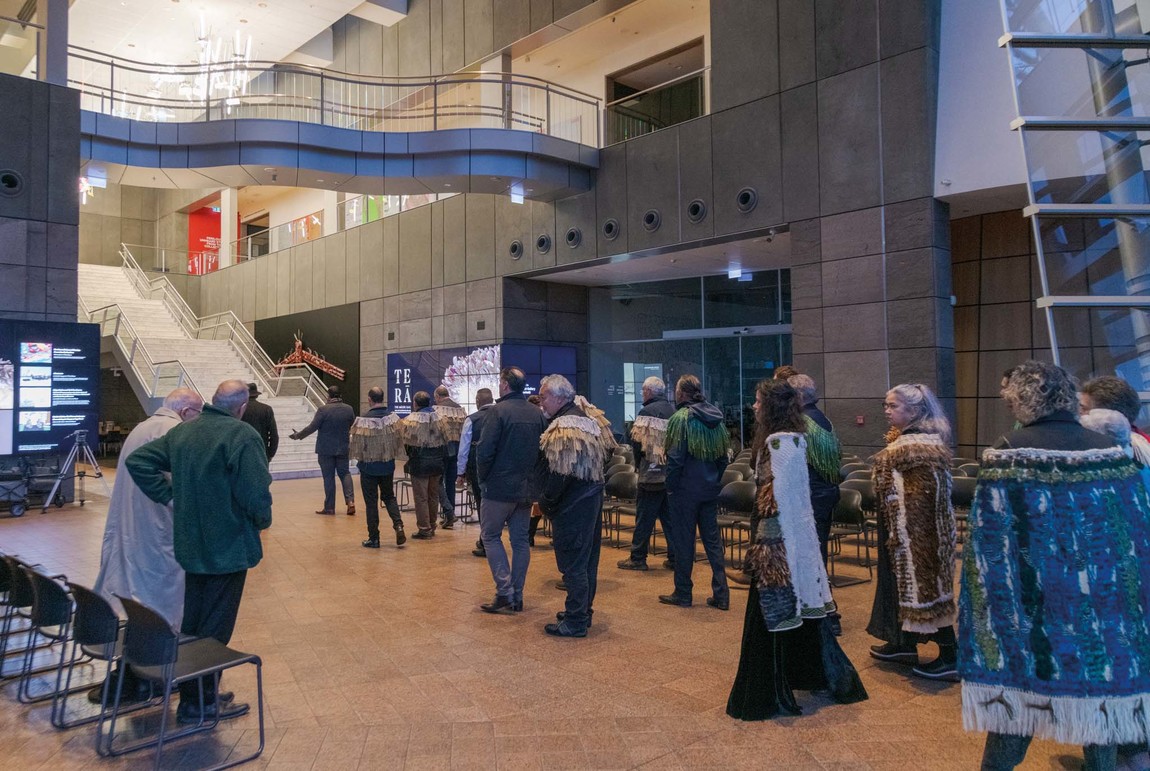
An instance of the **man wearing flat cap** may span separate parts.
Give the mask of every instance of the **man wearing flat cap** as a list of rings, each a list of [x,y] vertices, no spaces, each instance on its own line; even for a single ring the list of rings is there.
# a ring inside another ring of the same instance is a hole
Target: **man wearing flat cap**
[[[241,420],[255,428],[263,441],[268,462],[270,463],[277,451],[279,442],[279,437],[273,409],[268,405],[256,400],[261,393],[258,389],[257,383],[248,383],[249,398],[248,405]]]

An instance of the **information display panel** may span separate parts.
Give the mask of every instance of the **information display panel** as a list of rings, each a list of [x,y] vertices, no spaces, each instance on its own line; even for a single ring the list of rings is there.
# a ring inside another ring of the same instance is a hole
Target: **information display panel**
[[[99,396],[99,327],[92,324],[0,320],[0,455],[53,452],[70,449],[72,443],[69,437],[77,430],[88,430],[90,444],[97,440]]]

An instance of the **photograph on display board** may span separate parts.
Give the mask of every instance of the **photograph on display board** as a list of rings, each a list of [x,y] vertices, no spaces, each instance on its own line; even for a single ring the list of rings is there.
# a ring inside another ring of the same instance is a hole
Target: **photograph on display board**
[[[51,413],[48,411],[20,411],[18,414],[18,430],[21,432],[45,432],[51,430]]]
[[[19,407],[22,409],[49,409],[52,405],[52,388],[21,388],[19,394]]]
[[[6,359],[0,358],[0,410],[10,410],[14,408],[15,379],[15,368],[11,361]]]
[[[21,388],[32,387],[50,387],[52,378],[52,371],[51,367],[34,366],[24,366],[20,368],[20,379],[19,384]]]
[[[20,359],[21,363],[51,363],[52,359],[53,344],[44,342],[22,342],[20,345]]]

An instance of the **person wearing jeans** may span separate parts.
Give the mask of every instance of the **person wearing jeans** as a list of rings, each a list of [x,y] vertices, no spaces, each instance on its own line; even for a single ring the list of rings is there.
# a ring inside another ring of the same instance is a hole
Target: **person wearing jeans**
[[[379,502],[381,499],[392,522],[397,546],[402,546],[406,541],[402,518],[394,492],[393,480],[395,464],[394,459],[402,439],[399,418],[384,405],[385,394],[381,387],[374,386],[368,392],[370,408],[364,416],[356,419],[351,430],[350,445],[350,456],[356,458],[360,476],[361,488],[364,499],[368,537],[362,544],[365,548],[380,548]]]
[[[696,530],[701,539],[712,570],[712,596],[707,599],[707,605],[722,610],[729,610],[729,590],[725,567],[725,554],[717,519],[717,500],[721,487],[721,479],[727,465],[728,434],[722,422],[722,413],[717,407],[705,401],[698,378],[692,375],[683,375],[676,384],[675,399],[678,409],[668,421],[666,433],[666,487],[669,497],[675,560],[673,594],[659,596],[659,602],[689,608],[692,604],[693,581],[691,577],[694,563]]]
[[[499,385],[501,397],[483,416],[481,440],[470,450],[475,454],[477,477],[482,490],[481,519],[482,542],[497,591],[492,602],[480,606],[485,612],[503,614],[520,611],[523,607],[523,588],[530,560],[528,533],[531,504],[536,497],[536,470],[539,457],[539,442],[545,426],[543,413],[522,395],[527,382],[523,371],[515,366],[501,370]],[[502,538],[502,529],[507,525],[512,549],[512,559],[510,565]]]
[[[346,512],[349,516],[355,514],[354,497],[354,487],[349,468],[349,433],[356,416],[352,407],[343,402],[339,386],[328,386],[328,402],[318,409],[311,423],[304,429],[290,434],[290,439],[301,440],[317,432],[316,451],[323,481],[324,493],[324,507],[315,513],[322,515],[335,515],[335,477],[339,475],[343,497],[347,507]]]
[[[472,492],[474,508],[481,520],[482,506],[482,490],[479,483],[476,462],[477,453],[475,449],[482,435],[483,425],[494,403],[492,392],[487,387],[476,390],[475,399],[477,410],[465,419],[462,427],[456,466],[457,479],[465,479]],[[472,553],[476,557],[486,557],[482,539],[478,539]]]
[[[426,391],[420,391],[413,395],[413,406],[416,410],[403,421],[404,442],[408,460],[406,469],[411,481],[419,531],[412,538],[423,540],[431,538],[436,528],[439,505],[439,486],[442,480],[445,447],[446,443],[440,418],[431,406],[431,397]]]

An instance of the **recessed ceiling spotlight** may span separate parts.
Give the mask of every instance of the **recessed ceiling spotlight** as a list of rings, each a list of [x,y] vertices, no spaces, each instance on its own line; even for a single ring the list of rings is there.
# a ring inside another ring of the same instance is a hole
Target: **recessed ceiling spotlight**
[[[270,167],[264,167],[264,172],[270,173],[274,173],[277,169]]]
[[[259,4],[258,2],[258,7],[263,8],[269,7],[267,6],[269,5],[265,2],[260,2]]]
[[[239,23],[243,24],[247,24],[249,20],[241,18],[240,20],[239,18]]]
[[[451,184],[447,183],[445,183],[444,186],[446,188],[451,188],[452,186]]]

